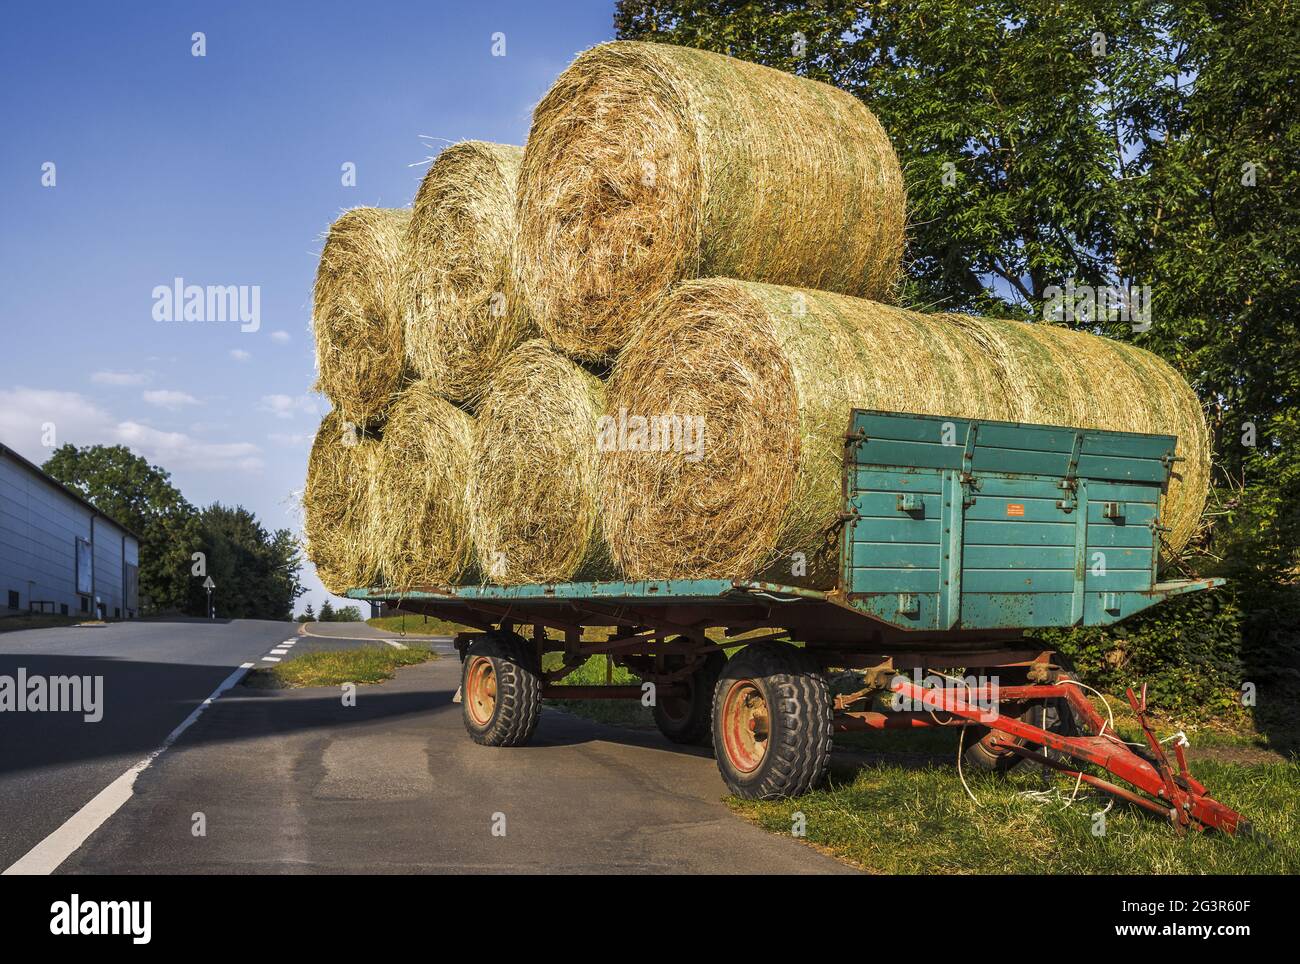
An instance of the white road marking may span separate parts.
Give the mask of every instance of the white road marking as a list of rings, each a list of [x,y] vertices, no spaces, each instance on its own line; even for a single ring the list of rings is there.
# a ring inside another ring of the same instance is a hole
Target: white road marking
[[[286,648],[278,648],[270,651],[271,655],[282,656],[286,655],[290,651]]]
[[[4,871],[2,875],[49,875],[79,848],[87,838],[121,807],[132,795],[135,781],[217,698],[237,684],[254,664],[243,663],[233,672],[166,737],[160,746],[113,781],[59,827]]]
[[[277,663],[280,661],[280,657],[270,656],[262,657],[262,661]]]
[[[397,649],[407,649],[408,647],[404,644],[395,640],[388,639],[384,641],[389,645]]]

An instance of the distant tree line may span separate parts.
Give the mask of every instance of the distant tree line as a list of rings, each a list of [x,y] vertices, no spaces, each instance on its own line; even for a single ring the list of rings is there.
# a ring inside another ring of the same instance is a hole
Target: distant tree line
[[[268,531],[248,509],[216,503],[200,510],[187,501],[170,480],[170,474],[121,446],[75,446],[66,444],[56,449],[42,467],[49,475],[83,495],[94,506],[140,534],[139,591],[143,614],[173,612],[198,616],[207,615],[206,577],[213,580],[216,613],[221,618],[291,619],[295,601],[305,590],[298,581],[302,560],[296,539],[288,528]]]
[[[346,606],[335,609],[327,598],[322,604],[318,617],[310,603],[306,604],[304,611],[296,620],[300,623],[315,621],[326,622],[358,622],[362,621],[361,609],[356,606]]]

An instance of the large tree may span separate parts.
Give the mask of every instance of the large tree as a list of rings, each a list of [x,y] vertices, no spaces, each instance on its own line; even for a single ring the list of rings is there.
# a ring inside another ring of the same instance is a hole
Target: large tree
[[[94,506],[134,530],[140,536],[139,557],[139,592],[141,605],[153,611],[186,609],[190,598],[191,554],[203,548],[202,530],[197,511],[171,482],[169,473],[138,456],[122,445],[78,447],[66,444],[56,449],[42,467],[49,475],[82,494]]]
[[[207,554],[207,571],[215,583],[216,607],[219,617],[232,618],[291,619],[295,599],[305,591],[297,579],[301,563],[297,542],[286,528],[269,533],[247,509],[215,503],[202,511],[200,518]]]

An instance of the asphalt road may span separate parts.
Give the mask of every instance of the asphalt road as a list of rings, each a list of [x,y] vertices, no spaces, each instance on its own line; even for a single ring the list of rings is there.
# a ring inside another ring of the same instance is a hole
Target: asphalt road
[[[271,645],[295,634],[294,624],[262,621],[205,622],[201,621],[144,621],[73,628],[0,633],[0,676],[15,677],[20,667],[30,676],[102,676],[102,720],[86,723],[83,714],[60,712],[0,712],[0,870],[8,867],[136,762],[161,745],[165,738],[242,663],[259,659]]]
[[[532,745],[514,749],[486,749],[470,742],[453,699],[460,668],[453,653],[427,664],[401,670],[394,681],[359,689],[356,706],[345,706],[336,688],[274,691],[237,686],[220,697],[136,778],[130,797],[57,869],[61,873],[542,872],[842,872],[848,869],[791,839],[770,835],[732,815],[721,801],[725,790],[709,753],[674,746],[654,732],[605,727],[548,708]],[[0,635],[0,674],[25,664],[30,672],[96,672],[105,674],[105,717],[98,725],[59,719],[48,713],[0,721],[0,868],[9,864],[159,742],[242,662],[258,663],[295,629],[286,624],[238,622],[225,625],[135,624],[92,629]],[[282,660],[317,647],[386,644],[380,635],[364,640],[299,636]]]

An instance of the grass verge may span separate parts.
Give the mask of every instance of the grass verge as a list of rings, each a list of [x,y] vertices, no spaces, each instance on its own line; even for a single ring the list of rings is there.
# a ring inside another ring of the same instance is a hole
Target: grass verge
[[[437,654],[426,647],[416,646],[400,649],[383,645],[344,650],[322,651],[305,653],[272,666],[252,670],[244,677],[244,686],[275,689],[340,685],[344,683],[378,683],[392,678],[399,667],[421,663],[437,658]]]
[[[839,755],[827,787],[793,800],[759,802],[728,798],[730,808],[771,832],[790,835],[796,813],[804,814],[806,841],[822,851],[870,871],[895,874],[1174,874],[1207,873],[1291,874],[1300,870],[1300,762],[1239,765],[1206,759],[1192,763],[1193,772],[1219,800],[1245,814],[1269,842],[1211,834],[1176,835],[1168,823],[1135,807],[1116,803],[1104,817],[1104,832],[1095,835],[1096,813],[1105,810],[1110,798],[1081,791],[1072,806],[1064,807],[1074,784],[1056,776],[1046,785],[1061,791],[1043,800],[1024,795],[1045,788],[1040,769],[1026,764],[1005,778],[963,771],[978,804],[964,791],[955,766],[956,734],[936,730],[905,734],[856,734],[851,746],[859,758],[849,767]]]
[[[407,636],[454,636],[459,632],[468,631],[470,627],[417,613],[398,611],[385,616],[365,620],[367,624],[384,632],[398,635],[403,634]]]

